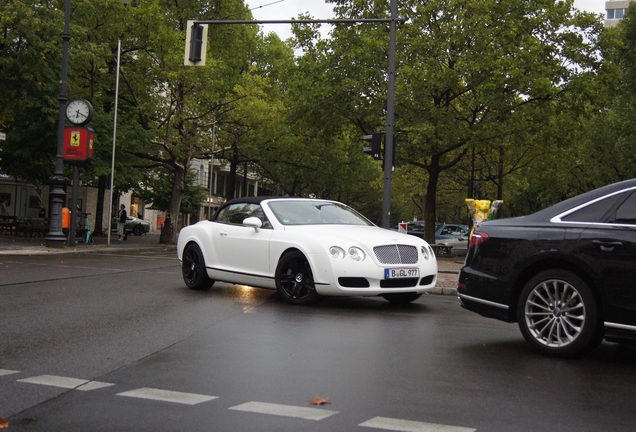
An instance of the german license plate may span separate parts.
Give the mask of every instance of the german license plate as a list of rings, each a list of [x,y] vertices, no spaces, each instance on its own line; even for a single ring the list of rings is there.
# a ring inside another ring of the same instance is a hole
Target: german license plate
[[[385,269],[385,279],[413,278],[419,278],[419,268],[412,269],[414,268],[397,268],[395,269]]]

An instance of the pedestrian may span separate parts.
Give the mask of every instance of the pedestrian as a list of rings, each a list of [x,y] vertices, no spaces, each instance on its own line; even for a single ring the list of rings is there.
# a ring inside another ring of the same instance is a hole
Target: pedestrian
[[[38,210],[38,217],[44,219],[46,216],[46,211],[43,205],[41,203]]]
[[[125,209],[125,205],[121,203],[120,208],[120,209],[118,213],[118,217],[117,230],[119,238],[118,239],[119,241],[123,240],[127,240],[127,236],[125,233],[125,228],[124,228],[127,218],[127,213]]]
[[[0,216],[4,217],[10,215],[8,214],[7,205],[7,199],[3,199],[0,204]]]

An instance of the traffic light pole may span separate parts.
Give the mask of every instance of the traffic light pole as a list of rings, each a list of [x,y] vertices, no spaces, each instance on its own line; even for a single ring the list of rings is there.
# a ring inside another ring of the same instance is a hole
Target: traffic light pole
[[[395,89],[396,67],[396,44],[397,22],[397,0],[391,0],[390,39],[388,74],[387,109],[384,161],[384,180],[383,191],[382,228],[390,228],[390,219],[391,197],[392,180],[394,153],[394,101]]]

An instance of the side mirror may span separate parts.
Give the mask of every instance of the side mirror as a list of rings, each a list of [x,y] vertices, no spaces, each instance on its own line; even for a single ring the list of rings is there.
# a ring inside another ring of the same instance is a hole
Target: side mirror
[[[246,226],[254,228],[258,233],[259,230],[262,226],[262,220],[257,217],[249,217],[243,220],[243,225]]]

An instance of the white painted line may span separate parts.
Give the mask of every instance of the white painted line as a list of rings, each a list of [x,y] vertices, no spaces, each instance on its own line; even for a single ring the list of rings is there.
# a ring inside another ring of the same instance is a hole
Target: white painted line
[[[49,375],[43,375],[39,376],[33,377],[17,380],[19,382],[51,386],[64,388],[73,389],[88,382],[87,380],[64,377]]]
[[[103,382],[96,381],[92,381],[77,388],[77,390],[86,391],[94,390],[115,385],[116,384]]]
[[[228,409],[256,413],[291,417],[312,420],[321,420],[330,416],[338,413],[338,411],[333,411],[314,408],[302,407],[276,404],[257,402],[250,402],[232,407]]]
[[[0,376],[12,374],[18,373],[21,371],[10,370],[0,369]]]
[[[122,396],[169,402],[180,403],[182,404],[193,405],[219,398],[216,396],[211,396],[196,394],[179,392],[152,388],[141,388],[139,389],[116,394]]]
[[[408,432],[473,432],[477,429],[422,422],[388,418],[382,417],[376,417],[358,425],[360,426],[393,431]]]

